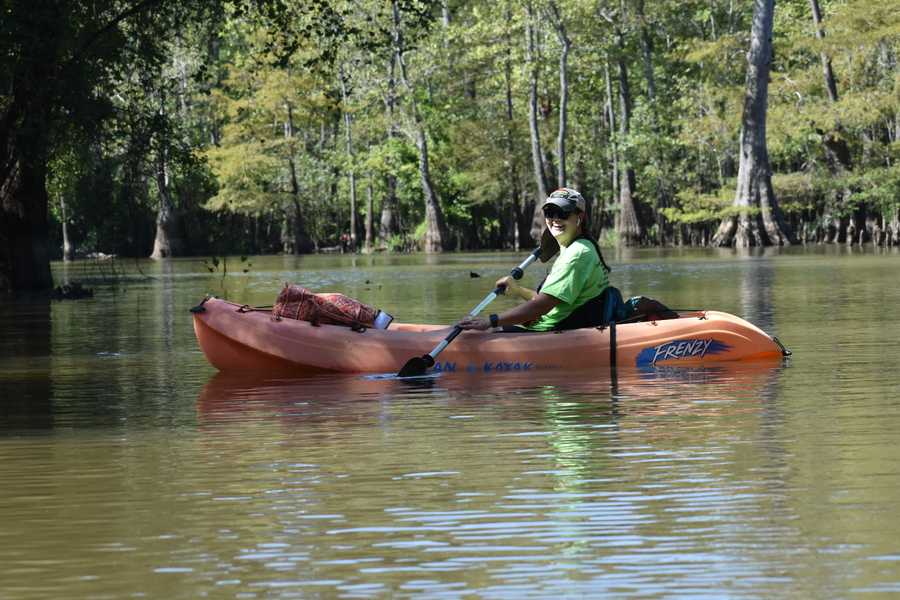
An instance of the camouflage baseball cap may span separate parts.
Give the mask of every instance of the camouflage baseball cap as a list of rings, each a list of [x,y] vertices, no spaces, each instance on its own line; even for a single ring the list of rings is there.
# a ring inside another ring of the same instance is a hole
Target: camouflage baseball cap
[[[584,212],[586,205],[585,200],[579,192],[573,189],[564,187],[556,190],[549,195],[542,207],[546,207],[549,203],[557,206],[561,209],[570,213],[576,211]]]

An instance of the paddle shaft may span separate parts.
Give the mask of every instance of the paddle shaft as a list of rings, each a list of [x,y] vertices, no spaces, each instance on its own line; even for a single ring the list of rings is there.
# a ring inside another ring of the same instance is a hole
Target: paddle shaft
[[[464,330],[456,325],[451,332],[428,354],[432,361]],[[520,265],[511,270],[511,275],[514,279],[518,280],[522,278],[524,274],[524,270],[541,255],[541,248],[537,247]],[[498,286],[490,293],[475,307],[469,312],[469,316],[476,316],[499,295],[504,292],[504,286]]]

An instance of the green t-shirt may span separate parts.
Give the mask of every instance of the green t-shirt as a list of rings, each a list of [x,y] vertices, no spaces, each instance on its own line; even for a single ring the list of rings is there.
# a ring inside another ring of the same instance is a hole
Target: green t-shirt
[[[577,308],[589,300],[601,294],[609,284],[606,272],[602,267],[600,259],[594,246],[589,240],[577,239],[561,251],[559,256],[553,265],[540,291],[561,301],[558,305],[526,327],[535,331],[549,331],[566,318]]]

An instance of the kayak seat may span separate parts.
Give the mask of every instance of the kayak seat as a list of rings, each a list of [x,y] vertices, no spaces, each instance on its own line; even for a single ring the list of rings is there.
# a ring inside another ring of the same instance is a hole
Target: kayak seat
[[[619,289],[613,286],[608,286],[602,293],[579,307],[554,328],[558,331],[594,327],[607,327],[611,322],[622,323],[631,323],[662,320],[678,318],[678,314],[657,300],[642,296],[637,296],[624,300]]]

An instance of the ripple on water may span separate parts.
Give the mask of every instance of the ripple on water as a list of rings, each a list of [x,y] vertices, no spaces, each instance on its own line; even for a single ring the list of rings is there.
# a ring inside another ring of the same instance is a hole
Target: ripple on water
[[[693,258],[689,253],[674,259],[624,257],[615,272],[625,288],[658,290],[671,303],[712,305],[751,316],[786,342],[795,354],[785,365],[737,365],[610,374],[604,369],[592,372],[434,376],[413,382],[343,375],[297,379],[215,375],[195,346],[186,310],[216,281],[181,272],[178,286],[149,283],[124,295],[102,292],[90,303],[47,306],[7,322],[0,342],[1,382],[8,397],[0,419],[0,593],[18,598],[181,597],[469,597],[837,597],[898,592],[896,539],[900,538],[900,469],[893,453],[900,416],[895,390],[898,320],[882,307],[898,304],[900,291],[884,285],[897,261],[889,255],[847,262],[815,256]],[[462,314],[481,291],[452,273],[462,263],[423,265],[406,256],[400,284],[390,290],[369,286],[372,301],[433,320],[433,298],[442,297],[439,317]],[[231,286],[247,301],[264,300],[314,258],[253,260],[270,267]],[[302,272],[323,285],[360,285],[383,278],[376,257],[341,271],[339,258]],[[479,256],[499,275],[509,268],[492,257]],[[181,264],[154,265],[155,273]]]

